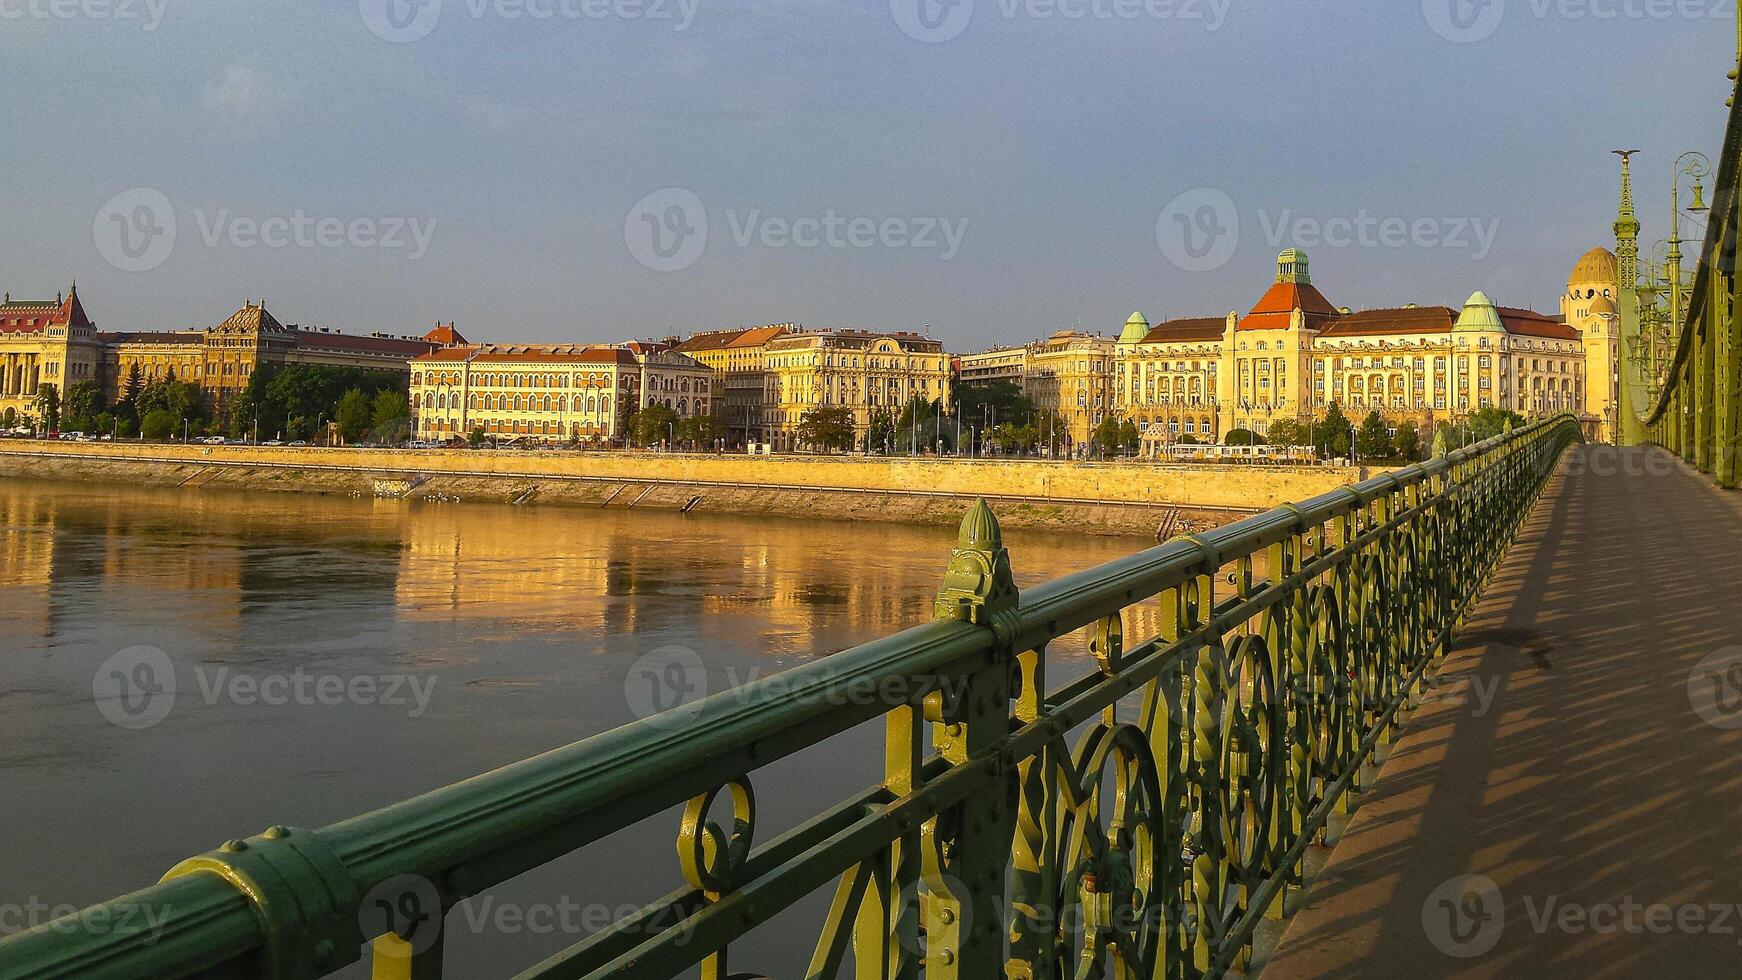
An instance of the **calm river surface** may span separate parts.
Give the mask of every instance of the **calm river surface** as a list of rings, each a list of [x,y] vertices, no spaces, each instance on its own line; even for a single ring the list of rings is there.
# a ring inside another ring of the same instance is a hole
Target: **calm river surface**
[[[421,503],[1,481],[0,502],[0,934],[43,920],[42,906],[91,904],[151,883],[179,860],[276,823],[316,828],[635,720],[632,665],[645,654],[675,645],[697,652],[712,686],[788,668],[927,619],[954,537],[953,529],[491,505]],[[567,903],[608,909],[653,898],[679,884],[675,814],[666,814],[517,880],[449,915],[448,976],[508,976],[597,928],[596,913],[562,912]],[[876,779],[880,734],[863,727],[757,773],[760,842]],[[1007,532],[1018,581],[1028,585],[1144,548],[1146,541]],[[790,978],[803,968],[825,895],[734,947],[733,968]],[[130,673],[159,650],[172,667],[176,691],[141,708],[108,696],[118,666]],[[552,910],[543,929],[517,913],[542,906]],[[1064,644],[1060,658],[1082,660],[1080,644]]]

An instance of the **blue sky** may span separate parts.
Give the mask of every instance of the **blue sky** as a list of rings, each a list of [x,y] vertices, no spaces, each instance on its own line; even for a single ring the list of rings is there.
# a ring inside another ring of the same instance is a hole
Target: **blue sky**
[[[0,0],[0,130],[7,150],[0,286],[16,296],[50,296],[76,276],[89,311],[107,330],[206,326],[262,295],[281,319],[358,331],[419,332],[450,318],[477,340],[603,341],[771,322],[931,331],[957,349],[1026,341],[1064,325],[1115,332],[1134,308],[1154,319],[1248,308],[1268,283],[1279,247],[1307,246],[1316,282],[1337,305],[1457,304],[1479,287],[1506,304],[1552,309],[1570,266],[1587,247],[1612,243],[1617,147],[1634,147],[1647,243],[1665,234],[1671,159],[1683,149],[1717,150],[1736,39],[1731,0],[1684,0],[1667,14],[1650,0],[1096,0],[865,0],[444,0],[419,8],[401,0]],[[1187,228],[1210,253],[1178,248]]]

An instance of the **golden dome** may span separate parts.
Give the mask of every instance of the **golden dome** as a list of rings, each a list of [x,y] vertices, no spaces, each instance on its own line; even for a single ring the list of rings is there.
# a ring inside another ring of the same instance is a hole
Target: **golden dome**
[[[1612,285],[1618,282],[1619,274],[1617,259],[1613,252],[1605,248],[1597,247],[1584,254],[1577,262],[1568,281],[1569,287],[1579,285],[1589,284]]]
[[[1614,303],[1605,296],[1600,295],[1595,298],[1591,305],[1590,310],[1591,314],[1608,315],[1618,314],[1618,309]]]

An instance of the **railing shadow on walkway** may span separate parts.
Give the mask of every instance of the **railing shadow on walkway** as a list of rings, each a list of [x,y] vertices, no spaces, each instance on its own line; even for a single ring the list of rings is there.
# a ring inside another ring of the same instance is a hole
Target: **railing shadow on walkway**
[[[1734,976],[1742,958],[1742,790],[1742,629],[1742,505],[1661,450],[1586,447],[1569,456],[1476,609],[1440,674],[1271,962],[1266,977],[1523,976]]]

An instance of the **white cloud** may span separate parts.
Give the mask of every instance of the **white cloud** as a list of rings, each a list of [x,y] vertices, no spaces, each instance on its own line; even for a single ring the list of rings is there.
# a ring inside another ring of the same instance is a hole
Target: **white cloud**
[[[233,59],[224,66],[217,78],[208,82],[202,90],[200,98],[201,104],[218,118],[219,122],[242,135],[254,135],[274,121],[282,109],[295,102],[301,91],[300,83],[282,84],[263,69],[239,59]]]

